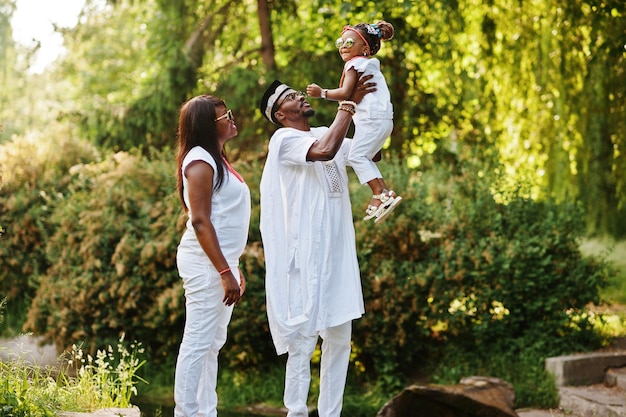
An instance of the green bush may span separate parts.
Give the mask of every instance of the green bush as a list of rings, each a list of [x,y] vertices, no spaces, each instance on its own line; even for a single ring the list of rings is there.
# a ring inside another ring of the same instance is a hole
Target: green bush
[[[489,347],[489,352],[510,353],[512,357],[523,353],[527,346],[541,346],[543,357],[599,347],[600,339],[593,331],[593,324],[585,309],[589,303],[600,303],[599,289],[607,283],[608,269],[604,261],[580,255],[579,245],[585,229],[581,210],[574,204],[529,200],[522,189],[499,195],[502,201],[496,201],[491,185],[497,182],[481,178],[479,168],[467,162],[452,167],[432,167],[422,173],[409,171],[400,161],[392,160],[381,170],[388,174],[387,181],[404,196],[405,200],[385,223],[375,225],[356,220],[358,247],[366,301],[366,314],[355,326],[355,341],[362,353],[360,359],[371,376],[408,376],[436,360],[442,346],[451,345],[463,351],[476,353]],[[356,190],[357,201],[366,201],[366,191]],[[391,386],[403,384],[403,379],[389,380]],[[362,207],[355,207],[358,217]]]
[[[246,249],[240,263],[243,272],[247,280],[247,290],[239,306],[235,308],[228,331],[228,341],[221,355],[223,361],[226,365],[237,369],[248,368],[257,368],[262,365],[273,364],[279,362],[269,331],[269,327],[266,314],[265,295],[265,261],[259,229],[260,210],[259,206],[260,196],[259,187],[262,167],[264,162],[263,154],[245,159],[235,159],[235,166],[245,179],[251,194],[252,209],[248,242]]]
[[[378,386],[381,392],[393,393],[418,373],[434,372],[444,378],[447,372],[436,366],[450,347],[471,357],[467,367],[446,363],[451,369],[482,370],[487,359],[479,354],[494,351],[511,358],[528,354],[528,363],[539,363],[542,357],[596,347],[599,342],[585,305],[599,302],[598,289],[606,285],[608,270],[600,259],[582,256],[578,249],[584,229],[580,211],[574,204],[529,200],[521,188],[505,194],[491,188],[498,182],[486,177],[470,161],[440,163],[413,171],[397,158],[388,158],[379,163],[388,183],[406,199],[386,221],[380,224],[361,221],[369,196],[368,187],[360,186],[353,175],[351,182],[358,253],[366,303],[366,315],[354,324],[354,374]],[[90,351],[114,341],[123,333],[144,343],[151,361],[171,364],[177,352],[184,321],[184,298],[175,263],[176,248],[185,222],[175,190],[173,153],[165,151],[148,156],[120,152],[101,161],[58,170],[57,178],[62,178],[65,192],[55,195],[54,204],[46,206],[46,238],[39,237],[32,261],[46,266],[28,275],[37,291],[28,313],[26,328],[55,342],[59,350],[83,340]],[[250,186],[253,206],[248,245],[241,263],[248,282],[247,294],[235,311],[229,331],[229,339],[221,357],[226,367],[242,369],[279,362],[270,339],[265,309],[264,260],[258,225],[258,186],[264,155],[232,158]],[[36,201],[25,189],[24,198]]]
[[[148,157],[119,152],[101,162],[75,166],[71,172],[70,195],[57,203],[48,220],[54,227],[45,249],[46,260],[51,266],[37,278],[39,288],[29,310],[25,329],[44,336],[62,351],[78,341],[83,341],[90,352],[107,343],[111,343],[124,333],[136,340],[142,340],[151,359],[158,363],[170,362],[176,356],[184,323],[184,296],[175,263],[176,249],[184,228],[185,219],[175,190],[174,163],[172,152],[165,151]],[[259,212],[257,204],[253,211],[249,243],[240,266],[247,278],[247,293],[234,315],[229,330],[229,345],[225,351],[224,359],[227,364],[242,366],[256,365],[267,358],[275,358],[265,313],[264,276],[264,260],[260,243],[252,240],[255,235],[259,240],[258,222]],[[247,172],[260,170],[260,160],[241,161],[235,165],[249,180],[253,201],[258,202],[258,177]]]
[[[116,153],[102,162],[77,166],[72,169],[72,193],[57,204],[49,220],[55,227],[46,244],[46,258],[51,266],[39,278],[39,287],[31,306],[25,328],[54,341],[59,351],[78,341],[84,341],[90,352],[105,343],[113,343],[124,332],[132,339],[144,341],[147,348],[156,355],[164,354],[168,348],[176,344],[182,329],[182,294],[175,266],[175,249],[183,222],[176,199],[171,153],[163,152],[171,158],[153,159],[127,153]]]
[[[0,220],[0,297],[6,297],[9,302],[8,306],[9,312],[26,310],[20,304],[29,304],[38,286],[37,277],[45,272],[50,264],[46,255],[45,244],[55,228],[49,219],[57,203],[67,196],[71,182],[70,167],[76,164],[98,160],[99,154],[92,146],[74,138],[71,132],[52,123],[46,132],[32,132],[28,135],[15,137],[10,141],[0,145]]]

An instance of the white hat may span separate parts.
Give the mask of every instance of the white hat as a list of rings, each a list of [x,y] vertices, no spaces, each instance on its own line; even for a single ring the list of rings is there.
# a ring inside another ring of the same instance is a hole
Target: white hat
[[[274,118],[274,112],[277,110],[274,107],[281,97],[285,95],[296,91],[287,85],[276,79],[265,92],[261,100],[260,107],[261,112],[263,113],[268,120],[277,125],[277,122]]]

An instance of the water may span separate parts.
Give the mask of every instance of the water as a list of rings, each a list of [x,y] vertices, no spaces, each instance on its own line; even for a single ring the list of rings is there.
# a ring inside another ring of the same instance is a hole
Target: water
[[[139,397],[132,400],[133,405],[137,406],[141,412],[141,417],[173,417],[173,411],[174,405],[167,403],[157,403],[150,399],[143,399]]]
[[[132,403],[140,409],[141,413],[141,417],[173,417],[173,412],[174,404],[167,402],[157,402],[153,399],[148,399],[137,397],[133,399]],[[258,415],[228,411],[220,411],[218,413],[219,417],[259,417]]]

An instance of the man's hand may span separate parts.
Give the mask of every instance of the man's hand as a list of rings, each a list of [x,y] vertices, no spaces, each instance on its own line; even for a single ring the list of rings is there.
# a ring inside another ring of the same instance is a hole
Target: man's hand
[[[372,82],[367,82],[374,76],[372,75],[362,76],[362,72],[358,73],[359,78],[350,96],[349,100],[356,103],[360,103],[364,96],[369,93],[376,91],[376,83]]]

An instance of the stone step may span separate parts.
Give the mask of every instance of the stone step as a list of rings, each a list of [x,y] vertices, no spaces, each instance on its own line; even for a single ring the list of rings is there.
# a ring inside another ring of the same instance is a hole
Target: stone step
[[[601,416],[606,417],[626,417],[626,351],[596,352],[555,357],[546,359],[546,369],[554,375],[556,385],[559,390],[559,409],[573,417]]]
[[[605,385],[612,387],[617,387],[621,389],[626,391],[626,367],[619,368],[610,368],[606,371],[605,376]]]
[[[605,378],[605,372],[610,368],[617,368],[626,366],[626,351],[615,351],[611,352],[595,352],[547,358],[545,363],[546,369],[554,375],[556,387],[567,386],[575,386],[596,384],[604,382]]]
[[[626,416],[626,391],[616,387],[608,387],[602,384],[596,384],[591,386],[569,387],[559,387],[559,394],[560,400],[558,409],[543,410],[537,409],[522,409],[516,410],[519,417],[622,417]]]
[[[614,387],[608,387],[603,384],[594,384],[594,385],[578,387],[559,387],[559,393],[560,399],[558,407],[566,412],[571,412],[573,416],[588,417],[586,416],[618,417],[622,417],[626,416],[626,392],[620,388]]]

